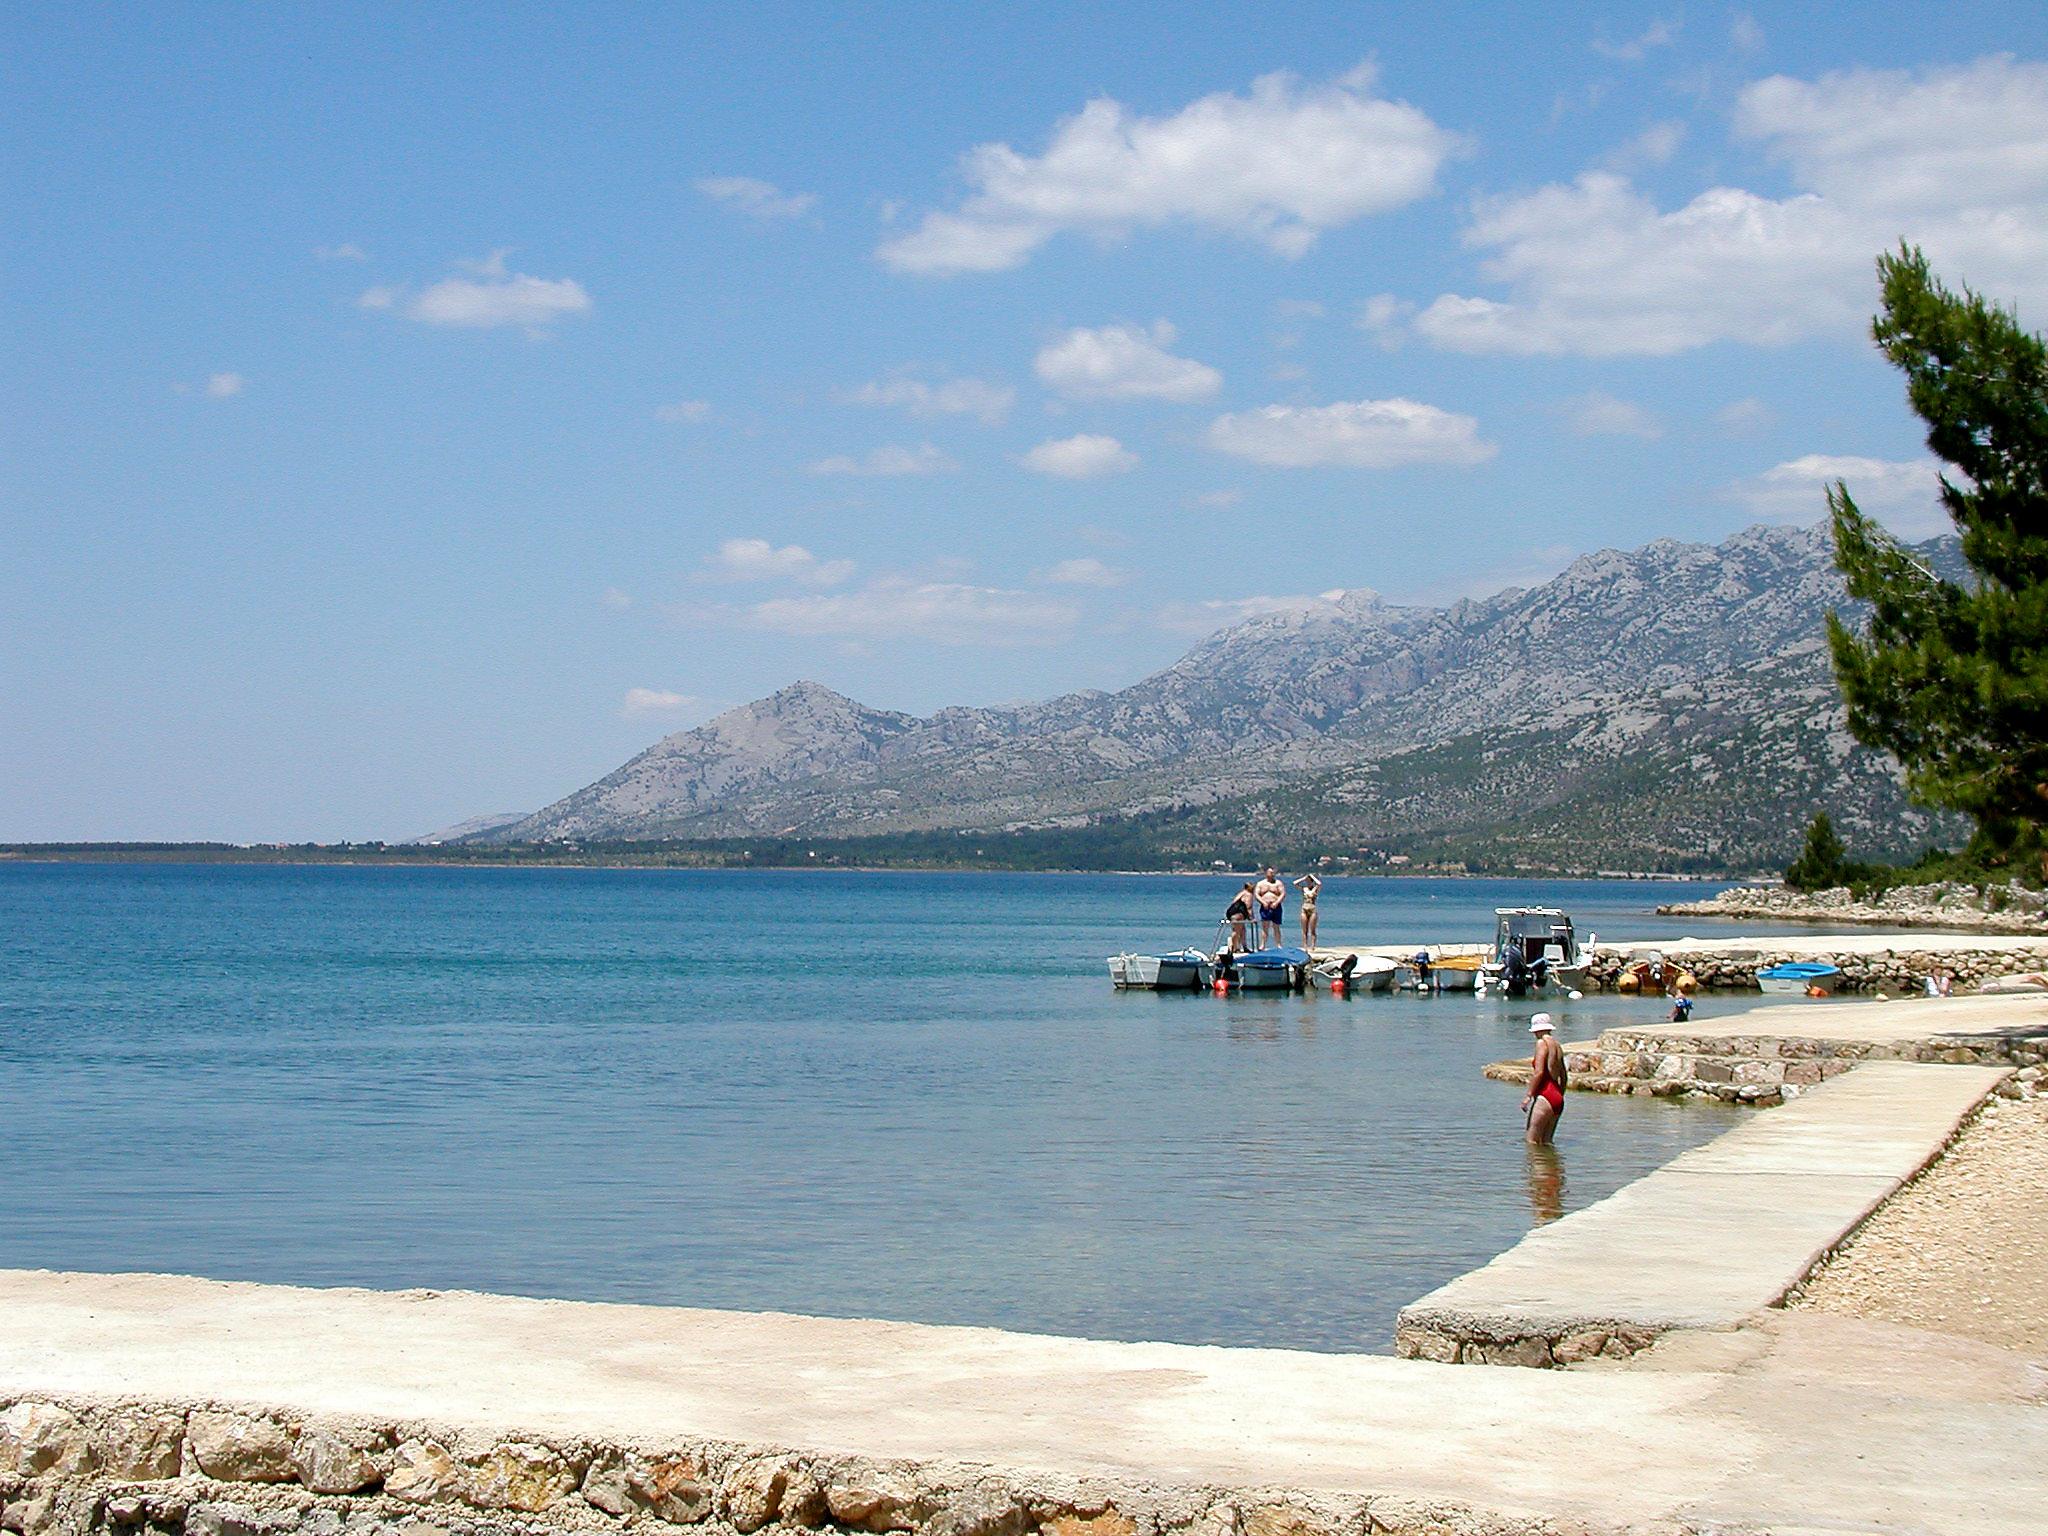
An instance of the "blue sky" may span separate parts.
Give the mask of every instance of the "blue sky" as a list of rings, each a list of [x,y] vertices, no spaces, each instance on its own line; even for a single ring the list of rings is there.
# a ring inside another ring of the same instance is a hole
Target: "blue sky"
[[[1539,580],[1582,551],[1815,517],[1830,473],[1907,531],[1927,532],[1929,471],[1895,380],[1866,342],[1873,254],[1902,235],[2039,326],[2048,308],[2048,41],[2036,5],[1857,6],[1853,26],[1805,7],[1606,8],[1563,19],[1552,6],[832,6],[16,6],[5,68],[7,392],[0,584],[11,630],[0,668],[0,838],[407,836],[475,812],[529,809],[585,783],[662,734],[807,675],[877,705],[918,711],[1129,683],[1243,611],[1350,587],[1429,602]]]

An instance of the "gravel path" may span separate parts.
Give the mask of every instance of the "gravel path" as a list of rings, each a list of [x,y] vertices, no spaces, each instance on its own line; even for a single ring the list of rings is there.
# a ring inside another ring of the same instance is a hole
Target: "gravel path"
[[[1796,1305],[1952,1333],[2048,1357],[2048,1096],[2025,1101],[1994,1100],[1927,1172],[1884,1206],[1814,1280]]]

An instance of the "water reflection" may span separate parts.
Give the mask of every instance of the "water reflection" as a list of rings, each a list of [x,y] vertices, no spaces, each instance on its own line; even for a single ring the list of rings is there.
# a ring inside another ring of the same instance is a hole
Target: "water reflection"
[[[1553,1221],[1564,1213],[1565,1165],[1561,1154],[1555,1145],[1527,1144],[1526,1180],[1527,1192],[1535,1222],[1539,1225]]]

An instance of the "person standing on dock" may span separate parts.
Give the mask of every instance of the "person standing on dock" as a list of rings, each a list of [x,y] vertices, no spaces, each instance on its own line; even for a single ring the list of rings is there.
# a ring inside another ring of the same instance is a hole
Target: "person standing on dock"
[[[1546,1146],[1551,1144],[1564,1105],[1563,1091],[1569,1077],[1561,1048],[1554,1037],[1554,1025],[1550,1013],[1538,1012],[1528,1027],[1537,1040],[1531,1063],[1530,1089],[1522,1104],[1527,1123],[1526,1139],[1531,1145]]]
[[[1282,932],[1286,888],[1274,867],[1267,867],[1261,880],[1253,891],[1259,908],[1261,948],[1278,947],[1283,943]]]
[[[1230,937],[1229,946],[1232,955],[1247,951],[1247,927],[1252,918],[1254,906],[1253,881],[1246,880],[1225,911],[1225,919],[1229,926]]]
[[[1300,915],[1303,948],[1312,954],[1317,946],[1318,936],[1317,902],[1322,885],[1321,877],[1310,871],[1292,882],[1302,893]]]

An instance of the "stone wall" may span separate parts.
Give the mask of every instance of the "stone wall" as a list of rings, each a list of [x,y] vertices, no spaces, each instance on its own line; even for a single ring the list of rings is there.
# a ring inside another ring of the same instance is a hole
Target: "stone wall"
[[[1940,970],[1951,975],[1956,992],[1969,992],[1990,979],[2020,972],[2048,970],[2048,940],[2037,945],[1928,949],[1915,947],[1910,939],[1902,939],[1897,946],[1874,951],[1829,951],[1810,941],[1789,941],[1784,948],[1764,945],[1749,950],[1710,946],[1691,948],[1681,943],[1659,949],[1669,974],[1690,971],[1702,990],[1758,990],[1757,971],[1787,962],[1816,962],[1837,965],[1843,972],[1840,990],[1848,992],[1885,992],[1896,997],[1921,992],[1926,977]],[[1615,990],[1621,975],[1632,968],[1651,946],[1634,946],[1627,950],[1603,945],[1594,947],[1583,984],[1587,990]]]
[[[1509,1520],[1452,1505],[1391,1496],[1319,1496],[1286,1491],[1140,1486],[1047,1475],[1024,1484],[970,1466],[899,1463],[691,1441],[631,1445],[533,1434],[483,1435],[446,1426],[321,1418],[202,1405],[21,1399],[0,1406],[0,1529],[35,1536],[584,1536],[607,1532],[645,1536],[892,1536],[1361,1536],[1472,1532],[1535,1536],[1555,1530],[1545,1519]]]
[[[1686,1035],[1680,1027],[1605,1030],[1595,1042],[1567,1044],[1564,1048],[1571,1089],[1652,1097],[1686,1097],[1765,1107],[1774,1106],[1867,1060],[1894,1060],[2014,1068],[2016,1073],[2000,1091],[2007,1096],[2031,1098],[2048,1089],[2048,1034],[2005,1036],[1932,1036],[1919,1040],[1884,1042],[1851,1039],[1771,1036]],[[1526,1059],[1488,1065],[1484,1075],[1499,1081],[1526,1082],[1530,1074]]]

